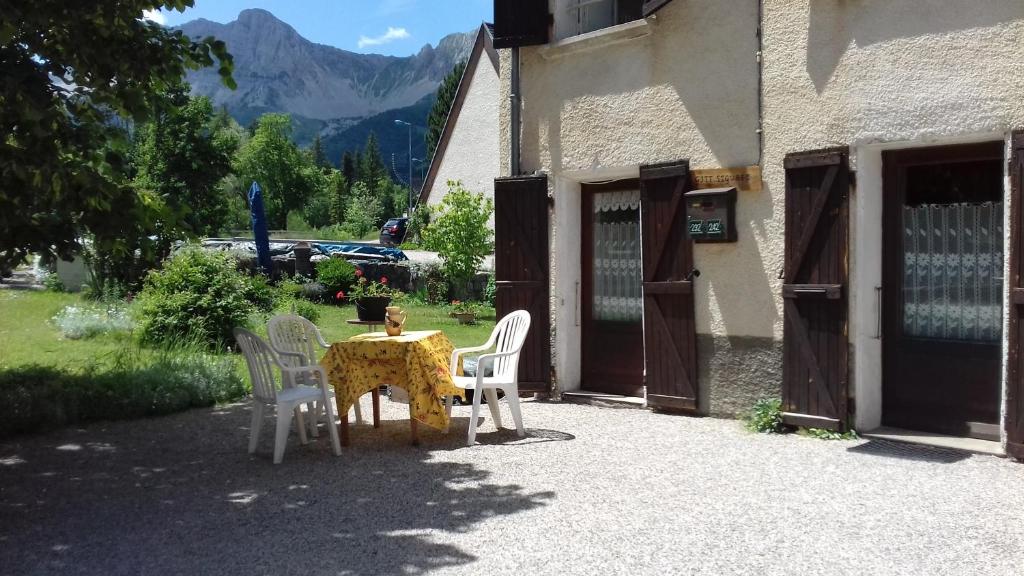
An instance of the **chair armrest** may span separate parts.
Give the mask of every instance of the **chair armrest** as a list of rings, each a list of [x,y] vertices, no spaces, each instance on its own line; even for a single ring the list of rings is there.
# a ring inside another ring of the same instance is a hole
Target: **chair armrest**
[[[309,365],[305,366],[288,367],[286,366],[282,367],[282,373],[286,373],[291,375],[304,374],[309,374],[315,376],[317,380],[319,380],[322,388],[326,391],[328,390],[328,382],[326,370],[321,365]]]
[[[450,365],[450,371],[453,376],[457,375],[459,358],[466,353],[483,351],[488,349],[491,347],[486,345],[473,347],[454,349],[452,355]]]
[[[307,359],[305,355],[300,353],[288,351],[282,351],[274,348],[274,351],[278,356],[283,367],[287,367],[291,366],[293,360],[297,360],[297,366],[302,366],[306,364]]]
[[[504,357],[514,356],[519,354],[518,350],[509,352],[484,354],[478,357],[477,362],[477,369],[476,380],[478,385],[483,381],[485,370],[485,364],[489,361],[492,365],[492,373],[493,371],[493,364],[496,359]]]
[[[322,335],[318,329],[315,333],[316,339],[319,345],[324,349],[328,349],[332,346],[325,341]]]

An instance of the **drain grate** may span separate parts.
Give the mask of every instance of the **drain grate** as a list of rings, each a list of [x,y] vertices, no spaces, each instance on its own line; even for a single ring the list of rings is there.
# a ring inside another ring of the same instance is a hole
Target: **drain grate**
[[[847,452],[907,460],[937,463],[955,463],[971,457],[971,453],[952,449],[878,439],[872,439],[864,443],[849,448]]]

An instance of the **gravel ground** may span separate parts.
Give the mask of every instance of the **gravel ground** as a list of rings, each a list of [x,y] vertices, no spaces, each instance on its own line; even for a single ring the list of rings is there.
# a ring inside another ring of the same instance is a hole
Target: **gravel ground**
[[[326,433],[314,444],[300,447],[293,433],[283,465],[271,465],[272,426],[266,426],[260,450],[251,458],[245,451],[250,406],[246,403],[144,421],[95,425],[0,443],[0,574],[351,574],[899,574],[1024,574],[1024,465],[1001,459],[873,441],[824,441],[792,436],[752,435],[732,421],[655,414],[646,411],[530,401],[522,406],[529,435],[524,440],[485,421],[475,447],[463,446],[469,408],[458,408],[451,437],[423,430],[421,448],[409,447],[405,407],[384,402],[384,428],[353,427],[353,445],[340,457],[331,457]]]

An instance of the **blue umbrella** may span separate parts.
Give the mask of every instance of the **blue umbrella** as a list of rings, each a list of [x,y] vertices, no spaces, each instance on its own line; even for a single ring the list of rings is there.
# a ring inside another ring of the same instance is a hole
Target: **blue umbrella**
[[[272,273],[272,264],[269,245],[269,237],[261,189],[258,183],[254,181],[249,191],[248,196],[251,212],[251,218],[257,254],[257,261],[260,268],[269,277]]]

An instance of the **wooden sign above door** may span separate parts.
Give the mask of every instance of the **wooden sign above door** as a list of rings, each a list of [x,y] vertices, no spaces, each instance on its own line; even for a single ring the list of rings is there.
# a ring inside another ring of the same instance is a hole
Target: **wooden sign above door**
[[[735,168],[701,169],[692,169],[691,174],[692,189],[705,189],[712,188],[733,187],[742,192],[762,192],[762,182],[760,165]]]

